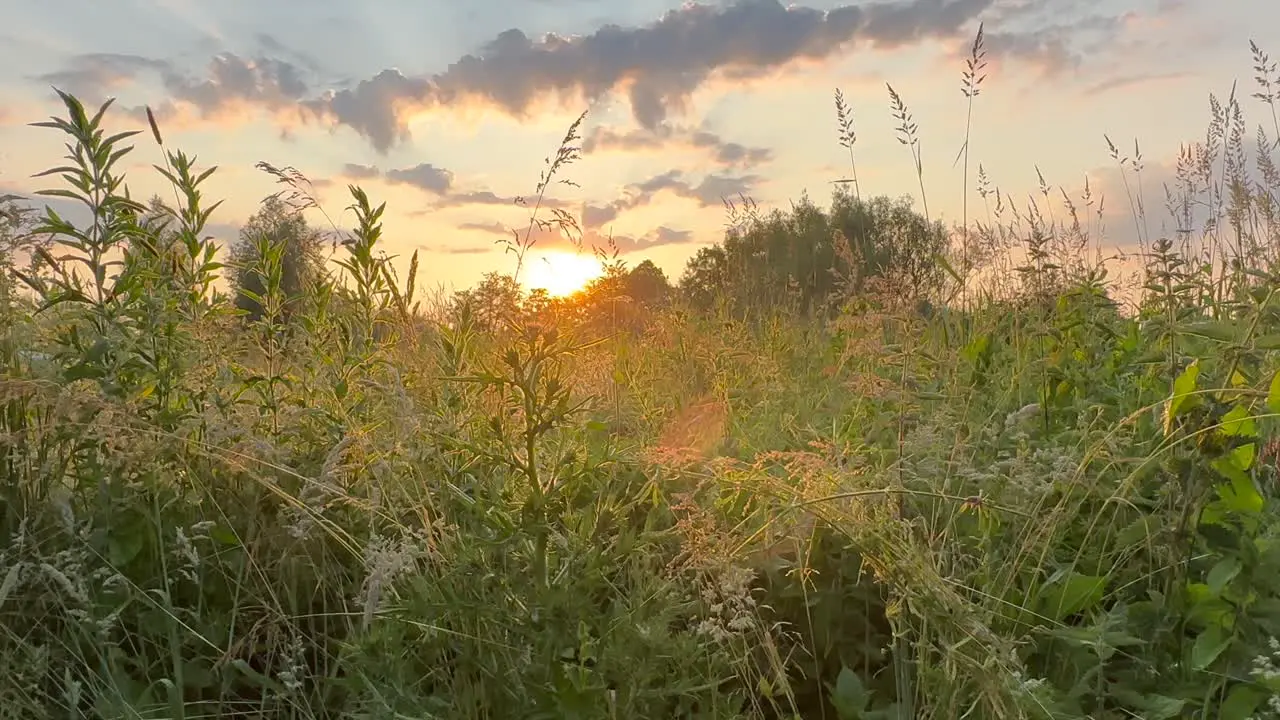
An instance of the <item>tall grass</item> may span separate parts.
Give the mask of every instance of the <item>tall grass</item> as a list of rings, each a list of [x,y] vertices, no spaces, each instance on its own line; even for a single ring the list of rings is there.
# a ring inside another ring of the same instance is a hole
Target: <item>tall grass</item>
[[[1177,186],[1164,189],[1177,232],[1150,238],[1141,162],[1106,141],[1127,182],[1143,267],[1127,308],[1095,227],[1102,201],[1041,184],[1039,197],[1017,205],[977,167],[983,219],[968,223],[969,124],[962,148],[965,214],[936,311],[923,314],[898,277],[840,291],[840,313],[811,320],[780,312],[757,324],[681,306],[645,311],[641,333],[604,333],[587,321],[534,322],[516,306],[491,325],[466,312],[431,313],[395,275],[381,245],[384,207],[355,186],[334,272],[286,308],[279,243],[258,238],[259,317],[249,322],[213,287],[221,255],[202,230],[214,209],[200,188],[214,170],[167,146],[153,120],[150,130],[174,198],[149,208],[129,198],[119,158],[156,149],[102,131],[104,115],[61,93],[65,114],[43,124],[68,140],[67,163],[44,174],[63,183],[45,193],[84,204],[90,220],[79,226],[48,209],[33,229],[35,265],[3,264],[31,293],[5,300],[0,356],[0,716],[19,718],[536,718],[1248,718],[1280,715],[1280,531],[1276,507],[1280,352],[1276,140],[1260,127],[1251,148],[1237,94],[1213,101],[1206,140],[1183,148]],[[576,122],[539,183],[529,228],[511,244],[519,266],[537,228],[573,231],[572,217],[538,217],[555,176],[575,158]],[[924,193],[920,135],[904,99],[890,87],[892,108]],[[1253,45],[1259,92],[1277,139],[1275,63]],[[858,195],[852,110],[837,92],[837,125]],[[968,119],[983,74],[981,29],[963,75]],[[314,205],[299,174],[269,167],[303,203]]]

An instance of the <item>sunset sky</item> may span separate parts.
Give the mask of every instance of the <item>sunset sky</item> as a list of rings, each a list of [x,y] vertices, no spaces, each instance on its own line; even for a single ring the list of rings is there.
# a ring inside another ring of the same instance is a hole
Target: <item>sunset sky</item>
[[[1140,139],[1149,189],[1171,177],[1180,143],[1204,138],[1210,92],[1224,99],[1237,79],[1243,96],[1254,92],[1249,40],[1280,56],[1268,28],[1280,27],[1280,4],[1270,0],[813,0],[789,6],[774,0],[719,2],[564,0],[382,0],[370,3],[159,0],[11,2],[0,40],[0,193],[28,193],[46,185],[29,177],[59,159],[63,140],[53,131],[25,126],[60,110],[52,85],[94,104],[116,96],[111,127],[142,129],[142,106],[155,109],[166,143],[219,167],[206,192],[227,201],[213,219],[212,234],[228,242],[262,197],[277,188],[254,162],[293,166],[314,180],[328,214],[348,223],[346,183],[359,182],[377,201],[387,200],[386,235],[391,253],[422,252],[422,282],[469,286],[485,271],[514,269],[494,240],[529,217],[511,198],[530,195],[570,123],[585,109],[583,158],[564,174],[581,187],[555,186],[552,201],[582,219],[590,244],[612,235],[631,263],[650,257],[674,280],[697,247],[717,241],[726,218],[721,197],[745,192],[763,208],[784,207],[804,192],[825,205],[834,180],[848,175],[848,157],[837,141],[832,91],[841,88],[855,114],[857,166],[863,194],[920,196],[909,151],[897,142],[885,82],[901,93],[921,131],[929,208],[947,221],[959,221],[963,178],[954,162],[966,125],[961,74],[979,21],[986,23],[987,77],[974,109],[971,151],[997,186],[1019,198],[1037,188],[1037,166],[1049,182],[1076,193],[1087,177],[1108,196],[1107,225],[1113,242],[1132,242],[1132,220],[1102,134],[1128,149]],[[127,161],[133,195],[147,197],[162,188],[150,166],[162,157],[147,134]],[[1245,100],[1249,127],[1272,119],[1264,105]],[[1150,189],[1147,203],[1158,206],[1163,196]]]

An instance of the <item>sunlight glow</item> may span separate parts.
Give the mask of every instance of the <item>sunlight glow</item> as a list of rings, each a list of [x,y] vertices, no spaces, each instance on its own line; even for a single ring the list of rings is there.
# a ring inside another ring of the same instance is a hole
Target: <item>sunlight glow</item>
[[[531,255],[526,261],[524,285],[529,289],[545,289],[548,294],[554,297],[563,297],[571,295],[583,289],[593,280],[603,275],[603,268],[599,260],[591,254],[552,251]]]

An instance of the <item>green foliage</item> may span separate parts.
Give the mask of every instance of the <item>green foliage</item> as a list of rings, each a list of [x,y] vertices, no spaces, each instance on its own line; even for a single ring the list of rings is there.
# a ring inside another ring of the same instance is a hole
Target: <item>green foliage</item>
[[[13,717],[526,718],[1272,718],[1280,704],[1280,307],[1269,196],[1238,184],[1202,246],[1152,241],[1130,313],[1102,265],[1070,255],[1079,227],[1040,219],[967,239],[957,273],[931,224],[904,204],[839,195],[827,213],[802,202],[792,213],[751,220],[693,259],[677,298],[656,266],[618,264],[576,300],[523,292],[515,278],[492,273],[431,324],[413,298],[416,256],[403,286],[382,249],[383,206],[351,187],[353,222],[332,275],[308,264],[311,230],[286,205],[269,202],[245,233],[238,298],[257,309],[245,325],[227,322],[237,301],[214,291],[218,250],[203,237],[212,212],[195,159],[160,146],[174,201],[133,202],[117,165],[134,148],[64,93],[65,116],[42,124],[67,136],[69,155],[50,194],[85,206],[82,224],[47,209],[39,223],[10,225],[0,239],[36,259],[6,266],[33,299],[6,305],[0,359],[0,713]],[[1010,236],[1027,251],[1000,297],[966,287],[962,303],[948,303],[941,284],[983,266],[985,239]],[[588,310],[625,297],[649,315],[627,333]],[[892,93],[904,141],[919,169],[918,132],[901,97]],[[852,115],[838,95],[841,144],[853,153]],[[970,102],[981,70],[980,36],[965,75]],[[1227,176],[1241,148],[1228,130]],[[1214,123],[1237,115],[1213,101]]]
[[[865,291],[868,281],[877,280],[913,297],[936,298],[944,277],[938,258],[945,253],[947,242],[945,229],[913,211],[909,197],[893,201],[886,197],[861,200],[839,185],[826,212],[804,198],[787,213],[777,210],[762,216],[750,210],[728,230],[723,244],[699,250],[687,265],[680,282],[681,291],[694,307],[708,309],[716,299],[726,300],[734,314],[755,316],[777,307],[791,307],[806,315],[827,311],[851,295]]]

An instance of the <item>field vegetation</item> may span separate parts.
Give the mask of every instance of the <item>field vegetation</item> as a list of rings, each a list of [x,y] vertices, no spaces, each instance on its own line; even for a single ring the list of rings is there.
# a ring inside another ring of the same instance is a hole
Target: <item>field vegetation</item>
[[[353,185],[345,213],[319,207],[298,170],[260,165],[282,183],[225,253],[205,236],[218,204],[201,191],[214,166],[168,146],[154,120],[138,134],[107,135],[110,113],[63,94],[64,113],[43,124],[69,153],[44,175],[50,197],[84,206],[84,222],[5,200],[0,257],[0,717],[38,720],[86,718],[822,718],[831,720],[933,718],[1280,718],[1280,187],[1277,65],[1255,46],[1256,93],[1211,98],[1205,138],[1183,148],[1176,186],[1142,189],[1141,153],[1109,148],[1133,192],[1126,198],[1142,242],[1121,259],[1098,230],[1102,199],[1052,187],[1021,201],[994,187],[963,151],[964,184],[981,198],[953,228],[930,216],[928,197],[900,201],[866,194],[857,181],[855,111],[836,93],[833,146],[851,165],[825,208],[805,199],[782,212],[734,198],[722,243],[698,252],[674,284],[651,262],[629,266],[603,248],[606,276],[569,299],[523,291],[518,270],[540,228],[578,237],[573,216],[536,210],[578,159],[578,124],[551,157],[511,247],[517,270],[446,298],[417,291],[417,257],[398,276],[381,229],[384,206]],[[130,197],[120,159],[146,156],[173,191],[146,204]],[[888,88],[905,160],[923,175],[920,136],[905,99]],[[980,31],[962,78],[966,112],[980,103],[985,61]],[[1246,105],[1262,109],[1256,131],[1245,123]],[[1174,231],[1148,235],[1158,213]]]

